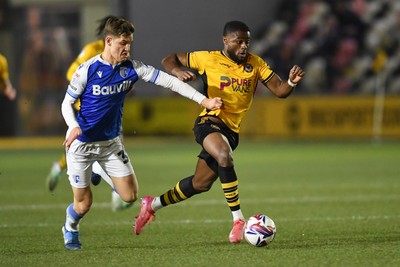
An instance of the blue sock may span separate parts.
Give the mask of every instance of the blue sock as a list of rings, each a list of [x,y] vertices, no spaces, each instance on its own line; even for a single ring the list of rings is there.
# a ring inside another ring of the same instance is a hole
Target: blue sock
[[[72,203],[67,207],[66,212],[66,221],[65,226],[68,231],[79,231],[79,223],[82,218],[73,208],[73,203]]]

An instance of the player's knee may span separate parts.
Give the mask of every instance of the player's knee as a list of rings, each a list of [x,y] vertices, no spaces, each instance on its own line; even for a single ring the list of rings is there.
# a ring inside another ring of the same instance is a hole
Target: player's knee
[[[131,203],[135,202],[138,198],[138,193],[134,192],[130,194],[120,195],[121,199],[125,202]]]
[[[231,151],[227,150],[223,150],[219,152],[216,159],[217,161],[219,166],[224,167],[229,167],[233,166],[233,156]]]

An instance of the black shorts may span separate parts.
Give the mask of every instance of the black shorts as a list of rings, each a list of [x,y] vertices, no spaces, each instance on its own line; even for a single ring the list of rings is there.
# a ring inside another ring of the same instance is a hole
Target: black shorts
[[[229,143],[232,150],[235,150],[239,143],[239,134],[233,131],[227,126],[223,122],[218,123],[213,121],[208,118],[211,116],[204,116],[202,117],[198,117],[195,122],[193,130],[196,142],[202,146],[203,148],[198,157],[206,161],[207,165],[218,174],[218,164],[216,160],[204,149],[203,144],[204,139],[211,133],[218,132],[224,135],[227,139]]]

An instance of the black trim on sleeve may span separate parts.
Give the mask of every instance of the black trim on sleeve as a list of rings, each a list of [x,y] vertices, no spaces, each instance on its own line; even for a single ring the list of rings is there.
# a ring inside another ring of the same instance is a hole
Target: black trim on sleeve
[[[188,53],[186,54],[187,62],[187,66],[186,67],[190,68],[190,55],[189,57],[190,53]]]
[[[263,84],[265,85],[275,74],[275,72],[272,72],[267,78],[262,81]]]

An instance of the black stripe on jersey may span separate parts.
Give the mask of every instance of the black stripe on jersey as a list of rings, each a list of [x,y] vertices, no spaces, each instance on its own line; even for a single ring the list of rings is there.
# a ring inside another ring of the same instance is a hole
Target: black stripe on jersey
[[[208,89],[207,74],[205,70],[204,72],[201,76],[201,78],[203,82],[203,91],[204,95],[208,97]]]
[[[187,62],[187,66],[186,67],[190,68],[190,53],[187,53],[186,56]]]
[[[262,81],[262,82],[265,86],[266,84],[275,74],[275,72],[272,72],[267,78]]]

